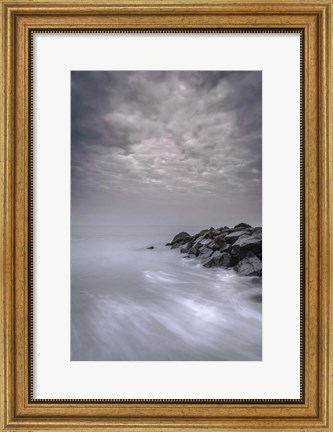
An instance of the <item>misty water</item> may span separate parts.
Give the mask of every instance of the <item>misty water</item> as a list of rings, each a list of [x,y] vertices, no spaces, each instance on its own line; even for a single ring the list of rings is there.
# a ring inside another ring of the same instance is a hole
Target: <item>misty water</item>
[[[178,249],[171,249],[165,246],[179,231],[185,230],[193,234],[206,227],[104,227],[73,226],[72,230],[71,251],[71,360],[118,361],[151,361],[155,360],[176,361],[224,361],[261,360],[262,342],[262,319],[261,282],[258,278],[238,276],[234,271],[217,268],[204,268],[196,258],[185,258]],[[150,246],[154,246],[154,250],[146,250]]]

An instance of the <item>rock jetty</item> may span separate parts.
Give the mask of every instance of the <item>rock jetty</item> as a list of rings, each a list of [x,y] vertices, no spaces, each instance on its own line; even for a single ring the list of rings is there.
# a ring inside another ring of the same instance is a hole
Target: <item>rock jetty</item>
[[[256,227],[254,228],[245,223],[241,223],[232,228],[226,227],[206,229],[192,236],[186,232],[181,232],[176,235],[171,242],[166,244],[173,249],[180,248],[180,252],[187,257],[196,257],[201,260],[204,267],[217,267],[232,268],[238,273],[243,276],[262,276],[262,227]]]

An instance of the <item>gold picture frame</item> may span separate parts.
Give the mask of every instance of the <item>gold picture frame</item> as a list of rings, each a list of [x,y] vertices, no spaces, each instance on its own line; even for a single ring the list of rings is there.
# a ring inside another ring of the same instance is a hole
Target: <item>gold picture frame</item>
[[[332,0],[316,1],[272,1],[248,2],[236,0],[175,1],[171,0],[118,1],[84,0],[66,2],[62,0],[27,1],[1,0],[2,24],[2,57],[1,81],[3,100],[1,114],[1,194],[2,258],[1,345],[1,430],[46,431],[57,430],[70,431],[107,430],[146,431],[197,430],[218,431],[268,430],[281,431],[333,431],[332,382],[332,315],[330,307],[332,299],[331,259],[332,243],[330,238],[332,207],[332,191],[330,184],[332,173],[332,54],[331,50],[332,14]],[[32,138],[31,83],[32,34],[37,31],[48,32],[148,31],[153,29],[160,32],[181,31],[214,31],[287,32],[296,31],[302,34],[302,125],[301,132],[304,159],[300,161],[303,174],[303,207],[304,227],[301,231],[305,266],[302,270],[304,290],[301,330],[303,334],[302,343],[301,400],[255,400],[205,401],[147,400],[129,401],[77,400],[34,400],[32,396],[32,303],[31,299],[32,251],[32,217],[31,213],[32,165],[30,146]]]

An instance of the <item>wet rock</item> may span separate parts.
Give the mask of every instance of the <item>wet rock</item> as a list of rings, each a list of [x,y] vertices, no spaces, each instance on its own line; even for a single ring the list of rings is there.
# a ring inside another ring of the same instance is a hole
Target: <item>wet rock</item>
[[[174,237],[171,243],[171,247],[174,248],[180,247],[181,245],[186,243],[190,241],[193,238],[186,232],[180,232]]]
[[[210,257],[214,252],[213,250],[206,246],[204,246],[204,247],[200,249],[200,257],[204,260]]]
[[[207,233],[205,233],[204,238],[208,239],[212,239],[221,234],[220,231],[216,230],[214,229],[216,228],[211,227]]]
[[[204,240],[204,235],[205,234],[201,235],[195,238],[195,240],[193,244],[194,247],[203,240]]]
[[[180,253],[185,254],[184,258],[195,257],[199,258],[203,266],[208,267],[217,267],[234,268],[240,275],[249,276],[261,276],[262,270],[261,256],[262,254],[262,227],[253,228],[249,225],[245,223],[240,223],[233,228],[223,227],[216,229],[212,227],[209,229],[203,230],[191,236],[186,232],[182,232],[176,235],[171,243],[166,244],[172,248],[176,248],[180,247]]]
[[[247,256],[238,263],[234,268],[236,272],[243,276],[261,276],[262,272],[262,263],[261,261],[254,253],[250,252]]]
[[[219,248],[220,252],[227,252],[231,253],[232,247],[232,245],[230,244],[226,244],[225,246],[221,247],[220,246],[220,250]]]
[[[219,246],[214,242],[216,241],[212,240],[207,244],[207,248],[208,247],[214,251],[218,250],[219,248]]]
[[[251,225],[247,224],[242,222],[243,223],[240,223],[236,225],[235,225],[234,229],[237,228],[237,229],[252,228]]]
[[[226,235],[225,237],[225,241],[226,239],[227,243],[229,243],[233,244],[234,243],[238,240],[238,238],[244,235],[248,235],[251,234],[251,231],[247,230],[241,230],[243,231],[239,231],[231,232],[231,233]]]
[[[222,232],[220,233],[227,232],[228,232],[230,228],[226,226],[224,226],[219,228],[218,227],[218,231]]]
[[[227,267],[231,266],[232,262],[232,257],[230,256],[232,255],[227,252],[221,252],[217,251],[212,254],[212,255],[203,265],[208,268],[213,267],[217,267],[221,266],[223,267]]]
[[[199,254],[199,250],[193,247],[192,247],[188,250],[188,254],[198,256]]]
[[[215,250],[223,250],[227,244],[226,240],[225,240],[224,236],[220,235],[216,237],[215,237],[213,241],[207,245],[209,246],[209,247]]]
[[[261,237],[257,237],[252,235],[253,236],[243,236],[236,241],[233,245],[232,250],[232,254],[241,257],[239,258],[244,258],[247,254],[250,251],[256,254],[257,255],[261,255],[262,247],[262,241]]]
[[[209,239],[203,239],[199,241],[197,241],[194,245],[194,247],[198,249],[199,250],[211,243],[211,240]]]
[[[191,236],[186,232],[181,232],[177,234],[173,239],[171,243],[176,243],[180,241],[183,241],[184,239],[191,238]]]
[[[252,233],[253,236],[262,237],[262,227],[255,227]]]
[[[219,261],[221,257],[222,253],[218,251],[215,251],[211,256],[210,258],[204,261],[203,262],[203,266],[209,268],[219,266]]]
[[[222,265],[224,267],[228,267],[232,265],[232,258],[231,254],[227,252],[223,252],[219,261],[220,265]]]
[[[187,250],[189,250],[191,246],[189,241],[188,243],[182,244],[181,251],[181,253],[185,253],[189,251]]]

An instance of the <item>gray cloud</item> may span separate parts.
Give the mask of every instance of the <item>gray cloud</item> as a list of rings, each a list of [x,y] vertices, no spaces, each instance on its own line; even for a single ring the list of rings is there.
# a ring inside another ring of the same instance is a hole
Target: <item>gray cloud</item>
[[[185,71],[149,72],[93,72],[79,71],[72,74],[72,220],[74,224],[96,223],[145,224],[220,225],[236,223],[242,220],[255,224],[261,224],[262,90],[261,72],[189,72]]]

